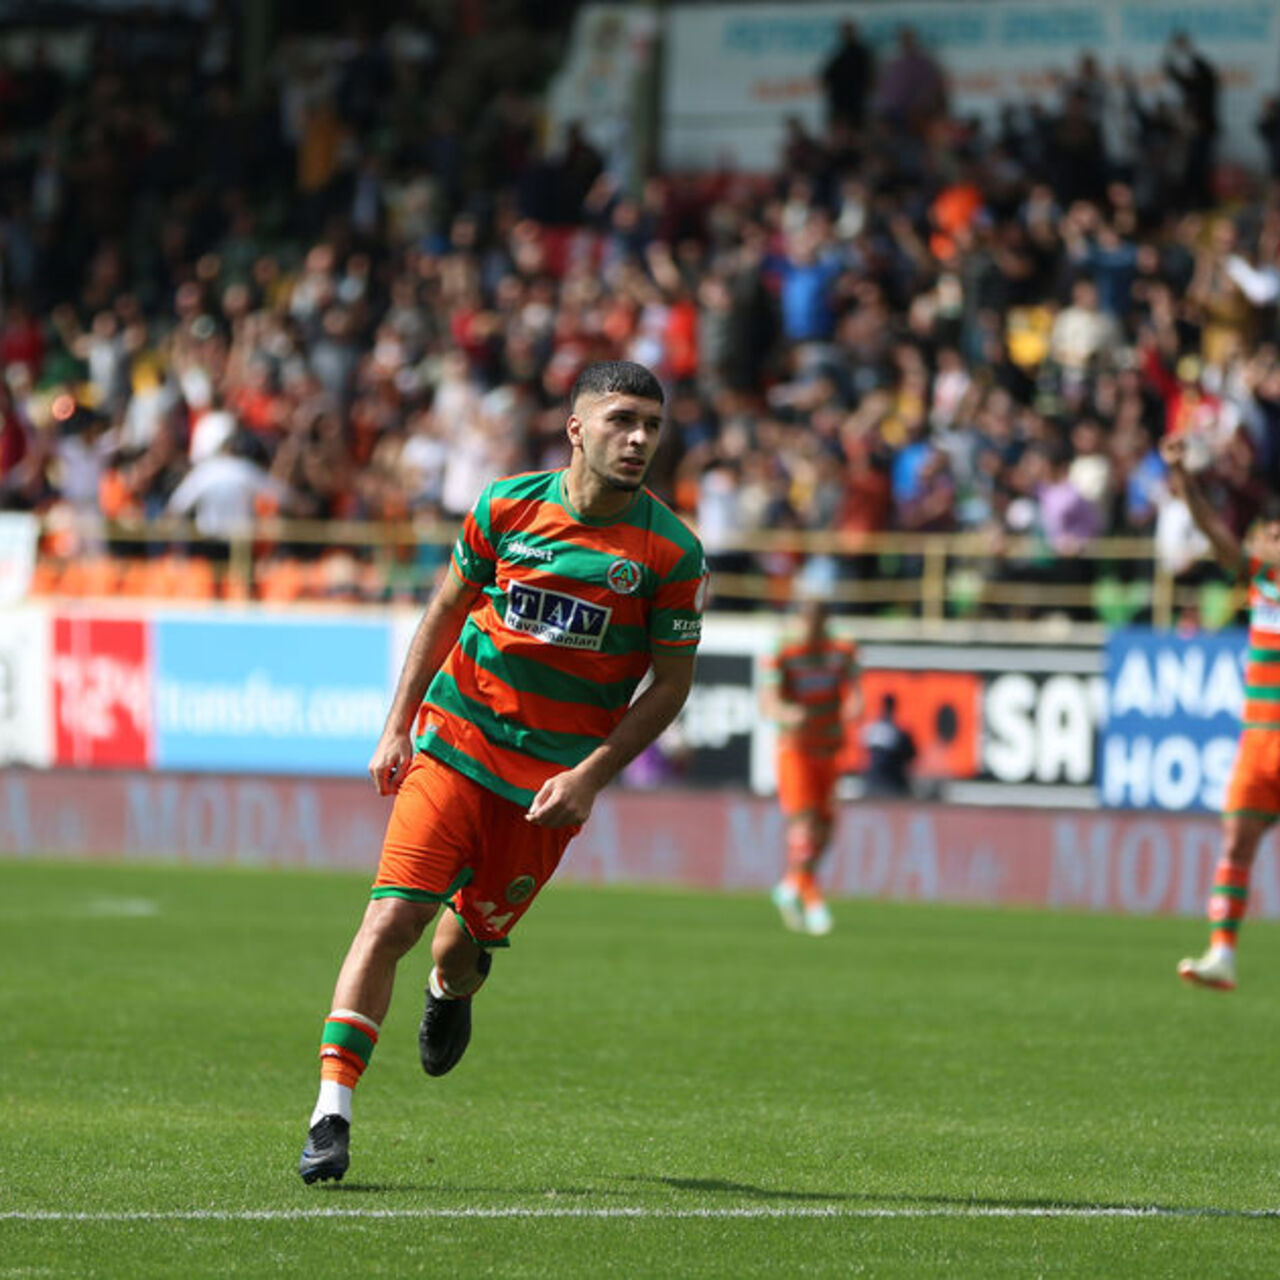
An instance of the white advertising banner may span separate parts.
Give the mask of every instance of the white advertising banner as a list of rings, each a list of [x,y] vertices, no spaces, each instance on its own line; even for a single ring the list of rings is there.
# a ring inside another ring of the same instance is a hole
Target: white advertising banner
[[[42,768],[50,767],[54,761],[52,701],[50,677],[51,636],[51,615],[42,605],[0,609],[0,765],[21,764]]]
[[[1139,77],[1142,97],[1178,98],[1174,85],[1159,74],[1172,33],[1184,31],[1220,76],[1221,155],[1257,165],[1265,158],[1253,127],[1263,104],[1280,83],[1280,5],[1263,0],[1131,0],[1127,3],[970,2],[731,4],[677,6],[669,11],[666,38],[662,136],[664,164],[677,168],[704,168],[727,164],[749,172],[777,169],[786,117],[796,115],[813,130],[822,129],[824,108],[818,72],[836,45],[840,23],[851,18],[881,59],[892,53],[899,27],[910,24],[947,72],[955,114],[993,119],[1002,103],[1038,100],[1049,109],[1056,105],[1056,76],[1073,71],[1082,53],[1092,52],[1110,80],[1124,67]]]
[[[0,513],[0,606],[17,603],[26,597],[30,588],[35,566],[39,532],[39,520],[35,515],[28,513]]]

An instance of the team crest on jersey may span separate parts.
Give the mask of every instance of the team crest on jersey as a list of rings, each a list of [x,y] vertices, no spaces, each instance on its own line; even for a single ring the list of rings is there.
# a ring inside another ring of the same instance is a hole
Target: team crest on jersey
[[[633,561],[625,558],[616,560],[610,565],[606,573],[606,583],[616,593],[626,595],[633,594],[639,587],[641,580],[641,568]]]
[[[612,610],[564,593],[512,582],[509,589],[507,606],[504,621],[510,629],[562,647],[598,651],[602,648]]]
[[[536,887],[536,880],[530,875],[522,875],[513,880],[507,887],[505,893],[507,903],[511,905],[518,905],[528,900],[534,892]]]

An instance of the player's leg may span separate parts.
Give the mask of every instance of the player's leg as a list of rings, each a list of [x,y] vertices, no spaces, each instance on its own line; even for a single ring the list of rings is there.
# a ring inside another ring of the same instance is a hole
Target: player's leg
[[[1272,816],[1247,813],[1229,813],[1222,818],[1223,841],[1221,854],[1215,870],[1208,905],[1208,916],[1211,927],[1210,947],[1201,957],[1183,959],[1178,966],[1178,975],[1192,984],[1223,990],[1235,989],[1236,981],[1236,947],[1238,932],[1246,910],[1251,872],[1260,843],[1273,821]]]
[[[828,812],[820,809],[814,813],[811,825],[811,838],[814,852],[809,872],[801,888],[805,931],[813,935],[822,936],[832,931],[833,921],[818,881],[818,869],[829,845],[834,823]]]
[[[370,902],[341,968],[321,1040],[321,1083],[298,1170],[306,1182],[341,1178],[347,1169],[353,1092],[369,1062],[390,1002],[397,963],[418,942],[426,925],[470,872],[459,861],[458,844],[450,827],[449,781],[453,771],[420,754],[411,766],[395,798]]]
[[[350,1161],[351,1099],[378,1042],[378,1033],[389,1008],[397,963],[412,949],[438,908],[434,902],[409,902],[399,898],[380,898],[370,902],[339,972],[330,1009],[320,1040],[320,1089],[307,1126],[307,1141],[297,1168],[305,1183],[342,1178]]]
[[[546,828],[527,822],[524,807],[474,785],[483,796],[470,835],[475,852],[471,860],[475,875],[451,900],[452,914],[439,920],[433,941],[433,966],[419,1033],[420,1058],[425,1071],[432,1076],[442,1075],[457,1065],[471,1040],[472,1000],[490,972],[492,949],[508,946],[508,935],[555,870],[578,827]]]
[[[804,896],[806,887],[812,883],[812,874],[818,852],[814,832],[815,805],[807,762],[802,752],[790,746],[780,748],[776,757],[778,801],[786,822],[783,874],[770,895],[785,927],[794,931],[804,930]]]
[[[491,968],[492,958],[488,951],[475,942],[455,915],[447,912],[436,927],[432,945],[433,967],[429,977],[424,1011],[419,1030],[419,1049],[422,1066],[428,1075],[441,1076],[456,1066],[469,1044],[471,1033],[471,999],[481,987]]]
[[[783,878],[773,891],[772,897],[786,927],[816,935],[830,933],[833,921],[818,884],[817,870],[830,841],[833,828],[835,768],[834,758],[805,755],[799,752],[787,752],[788,759],[779,759],[779,793],[784,812],[788,814],[786,868]]]
[[[1183,959],[1178,966],[1179,976],[1190,983],[1225,990],[1233,989],[1236,983],[1236,936],[1246,908],[1251,871],[1261,839],[1280,814],[1280,732],[1245,729],[1241,734],[1237,755],[1223,804],[1222,845],[1209,898],[1208,911],[1212,932],[1209,950],[1200,957]]]

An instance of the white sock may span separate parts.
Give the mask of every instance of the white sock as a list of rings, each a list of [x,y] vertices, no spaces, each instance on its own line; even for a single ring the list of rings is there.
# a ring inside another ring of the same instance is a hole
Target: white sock
[[[429,988],[433,996],[438,999],[452,999],[456,998],[453,994],[446,990],[439,978],[437,969],[434,965],[429,975]]]
[[[1216,960],[1224,958],[1234,958],[1235,947],[1222,943],[1217,943],[1210,946],[1210,958]]]
[[[307,1125],[308,1129],[323,1116],[341,1116],[349,1125],[351,1121],[351,1087],[333,1080],[320,1080],[320,1095],[316,1100],[316,1108],[311,1114],[311,1118]]]
[[[314,1125],[325,1115],[338,1115],[350,1123],[352,1116],[352,1099],[353,1089],[336,1081],[322,1077],[316,1104],[309,1122],[309,1127]],[[336,1009],[331,1012],[330,1018],[339,1017],[365,1025],[376,1040],[380,1025],[354,1010]]]

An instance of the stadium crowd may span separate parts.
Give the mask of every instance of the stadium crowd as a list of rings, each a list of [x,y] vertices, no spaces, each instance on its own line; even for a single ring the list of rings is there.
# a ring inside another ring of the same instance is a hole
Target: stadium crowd
[[[657,370],[670,392],[670,426],[651,483],[697,526],[714,565],[789,578],[800,558],[738,551],[741,536],[765,529],[985,532],[997,574],[1085,581],[1093,570],[1077,553],[1100,534],[1155,534],[1167,565],[1185,570],[1191,529],[1167,493],[1156,443],[1166,431],[1190,431],[1219,503],[1239,531],[1280,474],[1280,200],[1280,109],[1258,120],[1272,172],[1248,176],[1217,164],[1217,74],[1185,37],[1172,42],[1162,75],[1139,82],[1084,55],[1043,99],[1011,102],[993,126],[948,112],[945,75],[909,31],[876,57],[850,25],[823,77],[828,119],[818,134],[790,119],[774,175],[656,173],[632,191],[580,129],[543,140],[539,97],[557,47],[553,32],[503,25],[500,46],[534,51],[524,58],[498,57],[462,20],[281,46],[261,93],[244,95],[222,8],[210,24],[121,25],[96,37],[86,74],[72,81],[41,53],[1,69],[0,507],[49,516],[48,564],[96,544],[102,521],[191,515],[202,534],[224,538],[255,513],[319,519],[454,521],[494,475],[564,463],[563,394],[588,360],[635,359]],[[397,582],[363,573],[357,557],[326,577],[289,576],[280,593],[421,594],[443,551],[425,544]],[[804,567],[853,577],[881,571],[870,556]],[[1006,540],[1033,533],[1040,551],[1032,561],[999,557]],[[265,557],[297,567],[306,549],[279,546]]]

